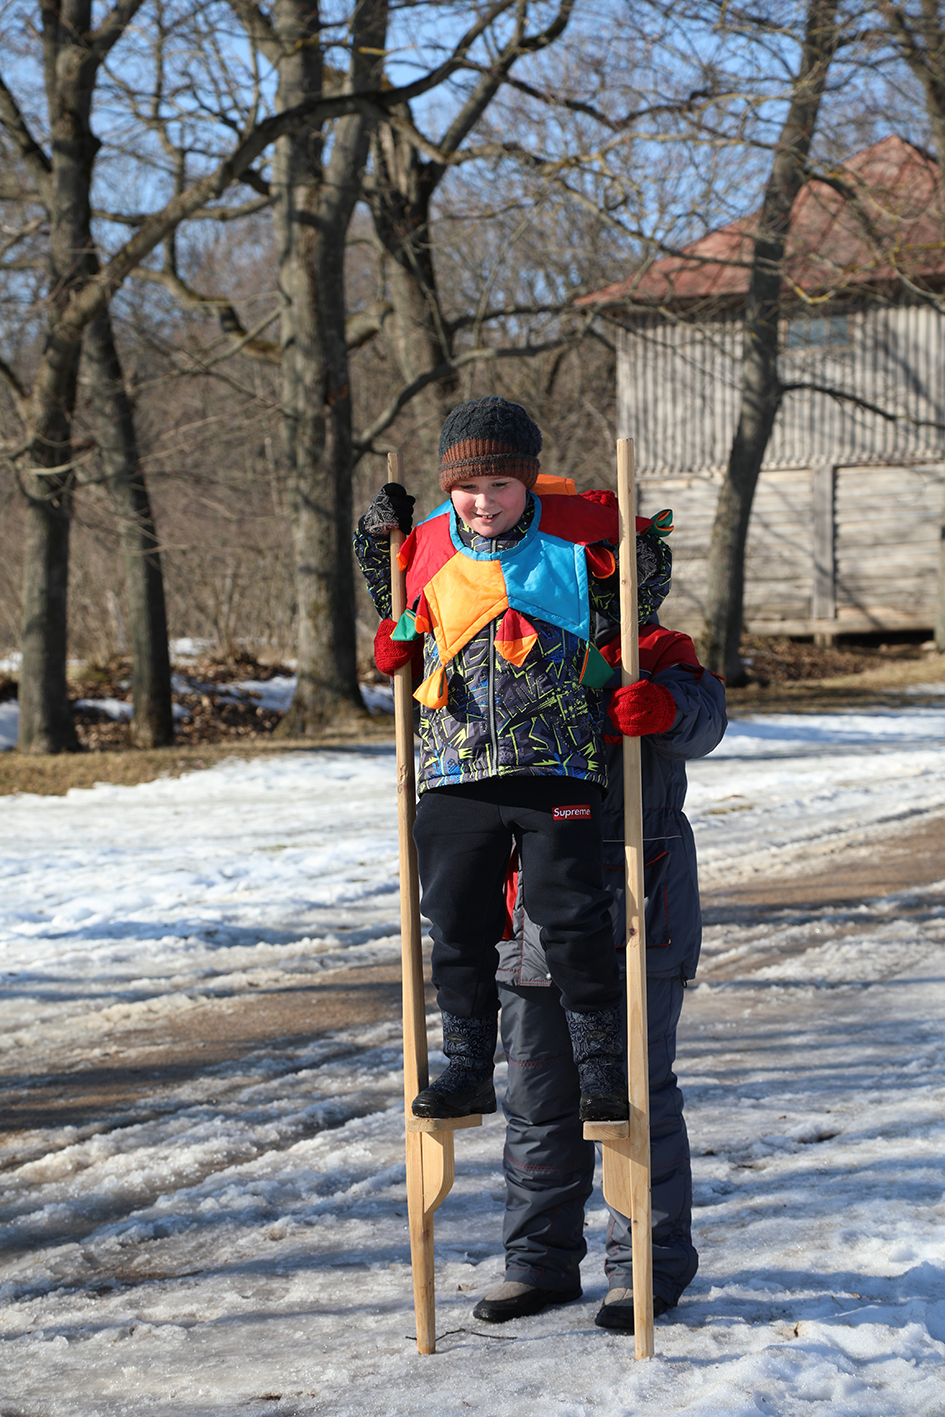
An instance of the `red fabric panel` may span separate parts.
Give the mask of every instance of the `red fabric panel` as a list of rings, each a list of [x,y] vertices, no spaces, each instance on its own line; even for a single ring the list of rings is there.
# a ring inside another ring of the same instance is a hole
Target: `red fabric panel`
[[[616,563],[614,555],[608,548],[599,546],[585,547],[585,555],[589,572],[598,579],[605,579],[612,575],[616,569]]]
[[[571,542],[587,545],[599,541],[616,541],[618,536],[618,520],[616,508],[593,501],[589,501],[583,496],[558,496],[541,497],[541,514],[540,527],[543,532]]]
[[[434,519],[423,523],[412,531],[404,543],[400,553],[400,565],[406,569],[406,594],[408,607],[412,607],[419,594],[437,572],[456,552],[450,536],[450,516],[448,511]]]
[[[699,661],[692,639],[683,633],[670,630],[658,625],[647,625],[640,628],[639,642],[640,670],[652,676],[664,669],[680,664],[692,669],[698,679],[704,671]],[[616,668],[622,661],[619,633],[599,650],[609,664]]]
[[[517,849],[513,848],[509,863],[505,886],[505,904],[506,916],[503,940],[513,939],[513,911],[517,897],[519,873],[518,867],[519,863]]]

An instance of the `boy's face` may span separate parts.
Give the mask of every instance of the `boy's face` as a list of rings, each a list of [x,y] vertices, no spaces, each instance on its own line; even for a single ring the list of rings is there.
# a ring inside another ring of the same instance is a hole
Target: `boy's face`
[[[524,511],[528,492],[523,482],[515,478],[481,476],[470,478],[451,490],[451,499],[459,517],[477,534],[489,537],[497,537],[514,526]]]

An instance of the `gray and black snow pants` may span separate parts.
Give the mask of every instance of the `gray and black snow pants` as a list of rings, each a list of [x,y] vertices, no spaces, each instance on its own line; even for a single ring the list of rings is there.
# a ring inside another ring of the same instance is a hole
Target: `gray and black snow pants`
[[[504,1164],[507,1188],[504,1234],[507,1278],[553,1290],[574,1290],[585,1251],[584,1209],[593,1187],[595,1144],[585,1141],[578,1113],[580,1091],[565,1014],[558,988],[499,984],[502,1040],[509,1062],[509,1083],[505,1110],[508,1124]],[[677,1028],[685,989],[680,977],[647,979],[651,1130],[654,1294],[674,1304],[696,1273],[698,1259],[691,1238],[691,1179],[690,1156],[681,1095],[673,1070]],[[630,1220],[612,1211],[606,1244],[605,1268],[611,1287],[632,1285]]]

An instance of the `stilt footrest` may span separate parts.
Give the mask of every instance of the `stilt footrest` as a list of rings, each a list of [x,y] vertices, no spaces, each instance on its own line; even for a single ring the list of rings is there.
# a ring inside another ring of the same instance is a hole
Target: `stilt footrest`
[[[478,1114],[455,1118],[420,1118],[410,1115],[406,1116],[406,1131],[416,1133],[440,1133],[475,1127],[482,1125],[482,1116]]]
[[[583,1131],[584,1139],[594,1141],[609,1141],[628,1138],[630,1134],[630,1124],[629,1120],[617,1121],[585,1122]]]

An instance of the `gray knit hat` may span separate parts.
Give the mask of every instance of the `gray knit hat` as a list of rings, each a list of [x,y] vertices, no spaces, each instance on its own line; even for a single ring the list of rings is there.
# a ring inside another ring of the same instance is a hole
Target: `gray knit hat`
[[[439,477],[441,489],[447,493],[455,486],[476,476],[500,476],[516,478],[530,488],[535,484],[540,468],[538,457],[542,442],[540,430],[521,406],[493,394],[482,399],[466,402],[453,409],[444,422],[439,444],[440,464]]]

